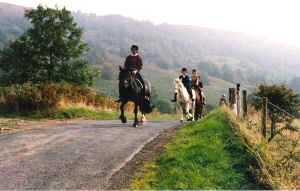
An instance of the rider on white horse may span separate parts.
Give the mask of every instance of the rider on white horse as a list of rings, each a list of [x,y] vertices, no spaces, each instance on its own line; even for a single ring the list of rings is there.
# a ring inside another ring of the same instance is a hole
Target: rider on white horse
[[[196,95],[194,90],[192,90],[191,83],[191,79],[188,75],[187,70],[188,69],[184,68],[181,70],[182,74],[179,78],[175,79],[175,93],[173,102],[177,102],[178,109],[182,113],[181,120],[183,122],[184,115],[188,121],[190,121],[194,120],[195,105],[195,101]]]
[[[188,72],[186,68],[182,68],[181,73],[182,75],[179,76],[179,78],[182,82],[187,90],[189,94],[191,99],[193,99],[192,90],[192,81],[190,77],[189,75],[188,77]],[[177,101],[177,90],[176,88],[174,94],[174,99],[170,101],[175,102]]]

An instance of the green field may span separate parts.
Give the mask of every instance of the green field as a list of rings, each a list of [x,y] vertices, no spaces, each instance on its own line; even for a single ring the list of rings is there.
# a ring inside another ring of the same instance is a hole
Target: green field
[[[255,181],[250,169],[250,164],[256,164],[255,158],[248,153],[246,148],[241,141],[238,135],[235,134],[230,122],[220,110],[217,110],[212,112],[200,122],[195,122],[188,125],[183,128],[177,133],[175,137],[166,147],[166,152],[159,156],[153,161],[145,164],[144,168],[136,174],[135,180],[131,186],[131,189],[146,190],[161,190],[194,189],[262,189]]]

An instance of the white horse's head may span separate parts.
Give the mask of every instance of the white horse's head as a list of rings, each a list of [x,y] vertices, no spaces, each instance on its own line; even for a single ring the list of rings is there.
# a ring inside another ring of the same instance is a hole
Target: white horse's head
[[[175,81],[175,89],[177,90],[178,96],[178,101],[181,102],[188,102],[190,99],[190,97],[187,90],[182,82],[179,78],[176,78]]]

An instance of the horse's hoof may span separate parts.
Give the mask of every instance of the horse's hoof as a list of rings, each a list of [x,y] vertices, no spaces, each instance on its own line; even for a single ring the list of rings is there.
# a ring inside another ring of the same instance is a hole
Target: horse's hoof
[[[186,120],[188,121],[193,121],[193,118],[189,118],[189,119]]]
[[[126,122],[127,124],[127,118],[125,117],[121,117],[120,115],[120,118],[121,122],[125,124]]]
[[[133,127],[137,128],[138,127],[138,123],[134,123],[133,126]]]

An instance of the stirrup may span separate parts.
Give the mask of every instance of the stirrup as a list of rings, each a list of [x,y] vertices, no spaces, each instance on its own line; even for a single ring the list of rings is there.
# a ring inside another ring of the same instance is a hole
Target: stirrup
[[[135,80],[137,81],[140,86],[141,89],[144,89],[144,87],[142,83],[139,79],[136,78]]]

